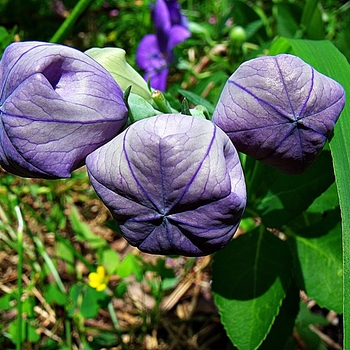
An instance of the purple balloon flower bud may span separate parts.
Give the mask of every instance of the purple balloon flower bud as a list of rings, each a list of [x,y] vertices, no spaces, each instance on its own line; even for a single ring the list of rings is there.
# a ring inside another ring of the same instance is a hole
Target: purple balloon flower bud
[[[55,178],[69,177],[72,171],[84,164],[86,155],[115,137],[125,123],[127,116],[127,109],[123,101],[123,92],[113,78],[104,68],[91,58],[78,50],[61,45],[37,42],[12,43],[4,52],[0,65],[0,164],[6,170],[17,175],[28,177]]]
[[[266,163],[283,172],[294,174],[300,173],[307,169],[320,153],[338,118],[345,104],[345,92],[340,84],[328,77],[318,72],[299,58],[292,55],[283,54],[276,56],[261,57],[243,63],[229,79],[225,86],[213,116],[213,122],[225,131],[229,136],[238,150]]]
[[[111,141],[89,155],[86,161],[87,168],[91,182],[99,196],[109,209],[119,225],[121,232],[129,243],[144,252],[156,254],[180,254],[188,256],[199,256],[209,254],[223,248],[230,240],[238,227],[246,202],[246,191],[244,178],[237,151],[225,133],[208,120],[180,114],[164,114],[136,122]]]

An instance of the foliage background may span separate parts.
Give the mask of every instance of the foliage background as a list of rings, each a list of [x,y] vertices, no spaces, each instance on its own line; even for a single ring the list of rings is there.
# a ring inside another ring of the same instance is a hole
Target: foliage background
[[[97,349],[105,347],[122,349],[235,349],[223,327],[212,297],[211,282],[213,271],[212,257],[197,259],[178,257],[153,257],[142,254],[125,244],[109,214],[93,192],[84,171],[79,169],[70,180],[49,181],[20,179],[4,172],[0,173],[0,347],[8,349],[15,348],[17,334],[24,349]],[[192,102],[205,103],[209,110],[213,108],[228,77],[243,61],[266,53],[278,37],[293,39],[329,40],[350,60],[350,1],[318,1],[190,1],[180,1],[184,12],[190,21],[192,37],[176,48],[177,61],[171,72],[166,96],[175,108],[179,108],[182,94]],[[149,8],[150,0],[108,1],[94,0],[62,41],[83,51],[92,47],[122,47],[127,53],[127,60],[135,69],[135,54],[138,43],[144,35],[153,31]],[[0,53],[13,40],[38,40],[49,41],[64,20],[69,16],[77,1],[39,0],[0,0]],[[301,294],[302,302],[294,323],[279,313],[282,324],[294,330],[293,337],[289,335],[285,349],[339,349],[342,342],[342,317],[336,295],[333,300],[336,311],[318,304],[307,295]],[[289,223],[290,234],[299,230],[296,241],[300,253],[311,241],[306,238],[310,233],[317,237],[318,225],[340,223],[338,198],[331,171],[324,194],[304,212]],[[250,200],[258,210],[267,212],[263,220],[274,221],[274,215],[268,213],[269,205],[258,199],[266,199],[264,189],[273,191],[275,173],[263,168],[269,175],[262,180],[263,186],[255,193],[253,183],[249,187],[256,197]],[[88,273],[95,270],[98,265],[103,265],[112,274],[108,293],[98,293],[86,284]],[[334,260],[339,263],[339,226],[322,241],[316,242],[315,246],[334,247]],[[234,48],[230,43],[230,30],[236,26],[242,26],[247,34],[244,43]],[[292,299],[294,285],[290,285],[286,305],[299,304],[299,299]],[[217,301],[226,294],[220,290],[226,285],[214,285]],[[261,235],[263,243],[279,246],[279,241]],[[318,274],[318,268],[300,259],[301,263],[311,267],[309,276]],[[25,315],[20,331],[15,321],[20,311]],[[323,209],[327,206],[327,221],[320,221],[319,207]],[[232,254],[232,266],[248,257]],[[214,268],[222,280],[230,270]],[[269,338],[260,348],[273,349],[270,344],[278,344]],[[18,239],[18,232],[23,219],[23,246]],[[286,254],[280,258],[286,268],[291,268]],[[241,230],[247,230],[255,224],[246,220]],[[250,243],[248,234],[235,244],[244,246],[244,240]],[[308,18],[306,6],[317,9]],[[17,267],[24,266],[19,275],[23,280],[20,285]],[[18,303],[18,295],[23,293],[22,303]],[[215,264],[226,257],[218,255]],[[232,244],[227,251],[236,251]],[[330,282],[329,290],[336,287]]]

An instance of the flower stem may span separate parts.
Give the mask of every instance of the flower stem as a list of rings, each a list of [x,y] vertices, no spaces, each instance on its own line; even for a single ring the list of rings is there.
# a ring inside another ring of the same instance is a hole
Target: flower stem
[[[17,204],[14,208],[17,215],[18,223],[17,237],[18,251],[18,266],[17,275],[18,273],[17,279],[18,289],[17,312],[17,329],[16,350],[20,350],[22,341],[22,311],[23,307],[22,302],[22,294],[23,290],[22,281],[22,275],[23,269],[22,271],[23,259],[23,218],[20,209]]]
[[[127,350],[127,349],[122,339],[121,333],[117,317],[111,300],[108,304],[108,309],[114,328],[118,336],[120,344],[123,350]]]
[[[70,14],[61,25],[56,32],[52,37],[49,42],[56,43],[62,43],[65,39],[68,36],[69,32],[79,17],[88,7],[92,1],[93,0],[80,0],[75,6]]]

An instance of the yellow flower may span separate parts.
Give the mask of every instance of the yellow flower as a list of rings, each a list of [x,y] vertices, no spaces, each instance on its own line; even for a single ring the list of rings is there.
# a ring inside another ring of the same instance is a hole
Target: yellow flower
[[[98,291],[102,291],[107,288],[107,285],[110,279],[110,277],[106,272],[105,268],[102,266],[98,266],[96,272],[91,272],[88,276],[89,283],[88,281],[88,283],[90,287],[94,288]]]

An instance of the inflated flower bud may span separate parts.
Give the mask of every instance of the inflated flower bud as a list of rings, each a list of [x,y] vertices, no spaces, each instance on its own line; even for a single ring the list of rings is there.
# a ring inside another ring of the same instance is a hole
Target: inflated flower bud
[[[0,63],[0,164],[6,170],[17,175],[28,177],[55,178],[69,177],[72,171],[84,164],[86,155],[115,137],[126,122],[127,116],[127,109],[123,101],[123,92],[113,78],[103,67],[88,56],[78,50],[61,45],[38,42],[18,42],[7,47]]]
[[[307,169],[320,153],[338,118],[345,104],[345,92],[340,84],[328,77],[318,72],[298,57],[292,55],[282,54],[277,56],[269,56],[253,59],[242,64],[228,80],[225,86],[213,116],[212,121],[225,131],[229,136],[238,150],[266,163],[283,172],[294,174],[300,173]]]
[[[149,90],[147,83],[139,73],[127,63],[126,58],[126,51],[120,48],[115,48],[109,47],[107,48],[92,48],[84,52],[91,57],[99,63],[106,69],[110,72],[119,85],[124,91],[130,86],[132,86],[132,92],[144,98],[148,102],[152,102],[151,92]]]
[[[199,256],[209,254],[222,248],[230,241],[238,226],[246,204],[246,191],[244,178],[237,151],[225,133],[212,123],[204,119],[180,114],[164,114],[136,122],[111,141],[89,155],[85,161],[91,182],[97,193],[115,218],[123,235],[130,244],[137,247],[142,251],[155,254],[180,254],[188,256]]]

